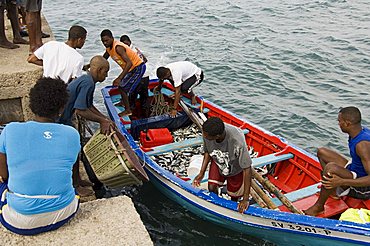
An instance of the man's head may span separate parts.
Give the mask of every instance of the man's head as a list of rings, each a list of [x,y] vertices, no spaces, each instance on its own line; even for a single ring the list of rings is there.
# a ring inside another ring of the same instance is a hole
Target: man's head
[[[57,118],[59,114],[63,109],[68,100],[69,94],[68,96],[67,86],[64,81],[60,79],[56,79],[45,77],[38,80],[34,86],[30,91],[30,107],[33,113],[38,116],[53,119]]]
[[[170,69],[163,67],[158,67],[156,73],[158,78],[162,81],[166,79],[170,79],[171,75],[171,73]]]
[[[131,41],[129,37],[126,35],[122,35],[120,38],[120,42],[121,42],[129,46],[131,45]]]
[[[209,117],[204,123],[202,127],[203,133],[203,137],[209,140],[223,140],[224,137],[225,127],[224,123],[220,118],[216,117]]]
[[[104,81],[108,74],[109,68],[109,63],[103,56],[97,55],[98,56],[94,56],[90,61],[90,73],[92,76],[95,82],[100,82]]]
[[[356,107],[352,106],[349,107],[341,108],[338,114],[338,124],[342,131],[343,132],[347,133],[350,128],[357,127],[361,127],[361,114],[360,110]]]
[[[69,41],[74,43],[74,48],[79,48],[80,50],[83,46],[86,40],[87,33],[86,29],[80,26],[76,25],[74,25],[69,29],[68,40]]]
[[[107,29],[106,29],[102,31],[100,35],[101,36],[101,40],[103,44],[106,48],[109,48],[113,46],[113,42],[114,40],[113,35],[111,31]]]

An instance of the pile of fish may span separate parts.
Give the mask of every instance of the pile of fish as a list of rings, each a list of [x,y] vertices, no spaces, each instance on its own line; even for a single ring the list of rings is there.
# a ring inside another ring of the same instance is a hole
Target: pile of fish
[[[187,168],[190,162],[190,158],[195,155],[203,154],[203,145],[198,145],[200,146],[189,147],[185,149],[177,150],[169,152],[159,155],[151,157],[156,163],[165,169],[177,175],[182,176],[186,176]],[[172,132],[172,135],[174,139],[174,142],[180,142],[186,139],[193,138],[203,135],[202,134],[198,127],[194,124],[184,128],[182,128]]]
[[[185,148],[186,149],[177,150],[154,156],[151,157],[156,163],[166,170],[170,171],[178,176],[187,176],[187,167],[189,166],[191,157],[194,155],[202,155],[204,152],[202,144],[197,146]],[[171,132],[175,142],[180,142],[186,139],[198,137],[202,135],[202,134],[198,127],[194,124],[184,128]],[[254,151],[253,146],[248,149],[251,158],[257,157],[259,153]]]

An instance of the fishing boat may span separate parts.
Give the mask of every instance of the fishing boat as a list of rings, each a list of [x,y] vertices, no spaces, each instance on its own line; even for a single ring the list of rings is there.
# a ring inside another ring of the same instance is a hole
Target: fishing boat
[[[168,128],[173,133],[187,127],[185,121],[173,123],[174,119],[167,115],[155,116],[144,118],[136,117],[141,112],[134,112],[132,117],[118,117],[123,108],[115,105],[120,99],[117,88],[109,86],[102,89],[103,98],[109,114],[119,130],[139,158],[152,183],[163,193],[171,199],[203,219],[230,229],[270,241],[279,245],[336,245],[365,245],[370,241],[370,225],[338,220],[340,214],[349,208],[370,208],[370,200],[360,200],[349,197],[344,197],[340,199],[329,198],[325,206],[325,212],[316,217],[291,212],[276,195],[269,193],[269,197],[276,206],[274,210],[255,203],[250,205],[247,211],[242,214],[237,211],[237,204],[224,195],[219,196],[207,190],[206,179],[201,182],[206,183],[199,188],[192,187],[192,176],[187,176],[181,163],[184,159],[180,155],[181,151],[191,148],[201,148],[202,142],[201,135],[192,133],[182,139],[177,136],[172,136],[173,139],[162,141],[167,132],[161,132],[156,136],[148,136],[149,130],[157,128]],[[189,97],[183,97],[181,102],[201,117],[219,116],[224,122],[238,127],[242,129],[252,157],[252,166],[257,170],[261,170],[261,176],[277,188],[292,205],[300,211],[308,208],[317,200],[320,187],[320,179],[321,167],[317,157],[290,143],[285,139],[272,133],[249,121],[201,97],[197,97],[197,105],[192,105]],[[173,88],[170,83],[165,82],[162,89],[165,101],[164,105],[170,100],[173,93]],[[156,97],[152,90],[159,82],[154,80],[149,83],[149,95],[151,100]],[[174,171],[165,166],[176,162],[180,163]],[[184,112],[180,112],[178,119],[189,118]],[[147,145],[151,140],[154,146]],[[186,156],[192,155],[191,150]],[[262,184],[257,184],[263,189]]]

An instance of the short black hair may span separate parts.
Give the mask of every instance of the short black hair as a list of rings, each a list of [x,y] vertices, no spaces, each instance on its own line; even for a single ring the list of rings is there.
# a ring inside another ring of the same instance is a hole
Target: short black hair
[[[113,38],[113,36],[112,32],[108,29],[104,29],[101,33],[101,35],[100,33],[101,38],[105,36],[107,36],[111,38]]]
[[[204,132],[211,136],[215,136],[223,134],[225,130],[225,126],[223,121],[220,118],[216,117],[210,117],[204,122],[202,128]]]
[[[339,113],[341,113],[343,118],[344,119],[349,121],[353,124],[360,124],[361,122],[361,114],[360,110],[356,107],[352,106],[348,106],[350,107],[345,107],[341,109],[340,109]]]
[[[158,67],[156,71],[157,76],[159,79],[163,79],[167,72],[167,69],[169,68],[162,67]]]
[[[87,32],[87,30],[81,26],[75,25],[69,29],[68,38],[68,40],[76,40],[80,38],[86,38]]]
[[[59,79],[55,79],[48,77],[43,77],[37,81],[33,88],[31,88],[30,93],[30,107],[33,113],[41,117],[48,117],[46,118],[56,117],[59,113],[60,110],[64,107],[68,100],[69,94],[68,96],[67,86],[63,80]]]
[[[120,38],[120,42],[122,42],[129,41],[127,42],[131,43],[131,41],[128,35],[122,35]]]

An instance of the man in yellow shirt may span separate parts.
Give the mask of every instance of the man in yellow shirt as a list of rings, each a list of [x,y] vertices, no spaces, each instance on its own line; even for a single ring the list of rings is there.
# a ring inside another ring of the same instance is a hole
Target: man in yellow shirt
[[[103,44],[106,48],[106,51],[103,56],[107,59],[110,57],[122,68],[122,71],[118,77],[113,81],[113,85],[118,86],[119,90],[121,94],[121,103],[126,109],[118,115],[120,116],[131,115],[132,113],[129,102],[128,94],[133,93],[140,81],[146,69],[146,65],[136,53],[130,47],[125,44],[114,39],[111,30],[106,29],[101,32],[101,40]]]

